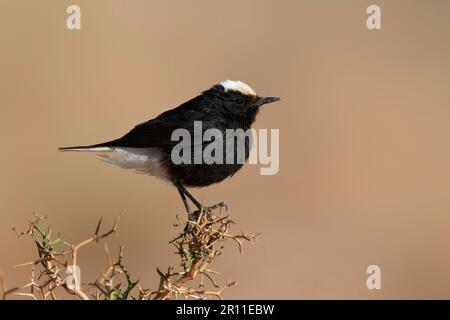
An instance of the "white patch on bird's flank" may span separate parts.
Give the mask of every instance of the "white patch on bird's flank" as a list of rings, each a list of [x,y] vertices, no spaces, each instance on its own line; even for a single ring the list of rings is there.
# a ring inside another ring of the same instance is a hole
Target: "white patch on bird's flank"
[[[234,90],[232,91],[237,91],[243,94],[256,96],[255,92],[250,86],[245,83],[240,81],[229,80],[225,80],[219,83],[225,88],[225,91]]]
[[[111,148],[114,152],[110,153],[100,154],[101,158],[106,162],[113,164],[126,169],[134,169],[139,173],[148,174],[163,179],[168,179],[165,168],[163,166],[163,155],[159,149],[155,147],[143,148],[136,148],[115,147]]]

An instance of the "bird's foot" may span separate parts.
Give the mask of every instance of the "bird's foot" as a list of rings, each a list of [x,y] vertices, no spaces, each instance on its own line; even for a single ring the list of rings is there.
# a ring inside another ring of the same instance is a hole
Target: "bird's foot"
[[[190,231],[192,227],[191,223],[194,222],[194,223],[198,220],[201,210],[199,209],[194,211],[192,210],[188,210],[187,213],[188,221],[185,226],[184,230],[184,234],[185,233]]]
[[[207,213],[207,214],[211,215],[214,210],[221,208],[225,208],[225,211],[228,211],[228,205],[224,202],[219,202],[219,203],[212,205],[214,206],[204,207],[204,209]]]
[[[228,211],[228,205],[224,202],[220,202],[218,203],[208,207],[205,206],[200,209],[193,211],[195,210],[189,210],[187,211],[188,219],[191,221],[196,221],[198,218],[201,211],[201,210],[209,215],[211,215],[214,210],[218,209],[225,208],[225,211]]]
[[[192,222],[196,222],[198,220],[199,216],[202,211],[210,216],[212,216],[214,210],[219,209],[225,208],[225,211],[228,211],[228,205],[224,202],[220,202],[218,203],[208,207],[205,206],[200,209],[193,211],[195,210],[189,210],[187,211],[188,221]],[[184,232],[185,232],[189,231],[191,226],[188,222],[185,227]]]
[[[188,220],[191,221],[196,221],[198,219],[200,212],[200,210],[197,210],[193,211],[191,210],[187,212]]]

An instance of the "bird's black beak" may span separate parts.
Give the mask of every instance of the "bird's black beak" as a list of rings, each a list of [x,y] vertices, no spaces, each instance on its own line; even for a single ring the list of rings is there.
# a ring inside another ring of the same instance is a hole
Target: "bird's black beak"
[[[278,97],[261,97],[256,101],[255,106],[257,107],[262,106],[262,105],[278,101],[281,99]]]

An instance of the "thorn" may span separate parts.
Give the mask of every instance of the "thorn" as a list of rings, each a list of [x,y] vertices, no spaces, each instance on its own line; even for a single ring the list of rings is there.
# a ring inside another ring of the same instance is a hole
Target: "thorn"
[[[102,217],[100,218],[95,231],[94,236],[97,240],[99,232],[101,225],[102,221]]]

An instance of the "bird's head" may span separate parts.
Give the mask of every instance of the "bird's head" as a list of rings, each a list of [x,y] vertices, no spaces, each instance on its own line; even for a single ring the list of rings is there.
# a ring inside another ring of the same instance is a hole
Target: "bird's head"
[[[214,92],[214,95],[218,104],[228,112],[236,117],[242,117],[250,122],[249,125],[254,121],[257,113],[262,105],[278,101],[281,99],[277,97],[264,97],[258,96],[252,88],[244,82],[231,80],[225,80],[212,87],[210,91]]]

